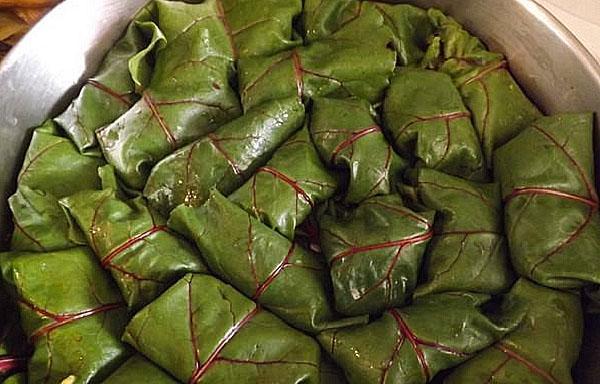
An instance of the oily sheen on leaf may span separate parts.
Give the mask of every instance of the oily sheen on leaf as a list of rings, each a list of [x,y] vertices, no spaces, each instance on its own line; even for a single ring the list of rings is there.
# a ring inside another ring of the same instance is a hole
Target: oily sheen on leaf
[[[216,188],[226,195],[235,191],[261,166],[265,164],[274,151],[298,129],[302,126],[304,119],[304,106],[295,97],[266,103],[248,112],[243,116],[221,127],[214,133],[181,149],[163,160],[153,169],[143,194],[155,209],[166,215],[178,205],[199,206],[206,201],[212,188]]]
[[[320,220],[322,252],[329,263],[336,308],[339,312],[347,315],[378,314],[389,308],[403,306],[410,297],[416,285],[426,247],[433,235],[433,212],[418,214],[403,206],[401,198],[397,195],[391,195],[371,198],[363,202],[358,208],[342,218],[327,214]]]
[[[508,296],[510,301],[520,301],[526,306],[527,310],[524,320],[515,331],[465,364],[459,367],[446,379],[444,383],[453,384],[486,382],[496,384],[528,383],[537,384],[572,384],[571,370],[578,358],[583,332],[583,316],[579,295],[572,293],[559,291],[542,287],[523,278],[515,284]]]
[[[347,99],[343,100],[323,98],[316,98],[312,104],[310,131],[313,141],[323,160],[329,167],[341,169],[347,174],[345,185],[346,192],[345,201],[352,204],[359,203],[373,196],[389,194],[393,191],[393,187],[401,172],[406,167],[406,162],[395,153],[383,134],[381,129],[374,119],[374,112],[369,103],[365,101],[356,99]]]
[[[85,234],[87,242],[98,258],[101,266],[111,273],[129,307],[136,310],[151,302],[173,283],[186,274],[193,272],[200,273],[208,271],[191,245],[168,230],[164,219],[147,207],[146,201],[140,197],[125,201],[119,198],[113,188],[94,191],[84,191],[62,200],[61,204],[66,208]]]
[[[429,12],[431,22],[434,26],[434,32],[423,65],[448,74],[452,77],[473,117],[473,121],[481,142],[488,167],[492,167],[493,151],[517,135],[531,123],[541,117],[541,113],[526,96],[508,70],[506,61],[501,54],[488,51],[481,41],[462,28],[455,20],[432,8]]]
[[[17,251],[30,251],[43,252],[69,248],[84,243],[81,234],[77,233],[58,204],[58,199],[86,189],[95,189],[100,187],[101,181],[98,175],[98,168],[106,163],[100,158],[82,155],[70,140],[61,136],[55,123],[49,121],[35,130],[22,167],[17,180],[18,188],[17,193],[8,200],[13,216],[14,230],[11,241],[11,249]]]
[[[126,307],[118,290],[109,277],[100,267],[91,251],[85,247],[47,253],[6,253],[0,255],[0,263],[3,278],[18,306],[21,324],[34,349],[28,364],[28,376],[31,383],[59,383],[65,381],[77,384],[85,384],[100,381],[121,364],[129,354],[128,348],[120,342],[120,338],[127,321]]]
[[[506,229],[513,265],[519,274],[546,286],[565,289],[578,288],[591,283],[600,283],[600,218],[598,214],[598,197],[595,186],[593,142],[593,116],[589,114],[565,114],[540,119],[503,147],[496,151],[494,164],[497,177],[501,184],[505,208]]]
[[[97,74],[86,82],[79,95],[62,114],[54,119],[67,133],[81,152],[88,152],[97,145],[95,130],[111,123],[128,110],[139,97],[136,93],[136,85],[130,71],[129,61],[135,57],[138,63],[136,70],[145,73],[150,72],[149,56],[165,39],[157,33],[148,40],[140,23],[149,23],[153,18],[153,8],[149,5],[137,13],[124,35],[108,53],[104,59]]]
[[[171,215],[169,226],[195,241],[209,267],[213,273],[290,324],[305,331],[314,333],[327,328],[364,322],[364,318],[348,319],[338,321],[330,303],[326,268],[317,255],[304,249],[266,226],[252,216],[214,190],[210,198],[201,208],[179,207]]]
[[[149,85],[138,102],[122,116],[111,124],[97,131],[97,136],[104,155],[127,185],[135,189],[142,189],[153,165],[177,149],[213,131],[220,125],[238,116],[240,112],[237,96],[230,85],[233,69],[234,54],[226,29],[222,21],[220,3],[216,0],[208,0],[200,4],[165,1],[156,1],[159,25],[167,39],[167,45],[157,53],[154,71]]]
[[[282,145],[266,165],[256,170],[255,174],[240,188],[230,195],[229,199],[237,204],[269,226],[288,238],[292,239],[297,226],[307,218],[315,207],[333,196],[337,188],[337,180],[325,167],[321,161],[309,135],[308,129],[305,127]]]
[[[429,246],[423,267],[424,284],[417,288],[415,295],[420,296],[433,293],[457,291],[496,294],[507,291],[512,285],[515,279],[512,271],[503,225],[503,214],[500,188],[499,184],[481,184],[454,177],[434,170],[422,168],[412,175],[409,200],[437,212],[435,234]]]
[[[207,384],[228,383],[252,384],[261,382],[279,384],[300,383],[319,384],[320,348],[313,339],[293,329],[228,285],[212,277],[204,275],[187,275],[151,304],[135,315],[125,331],[124,339],[151,360],[182,382]]]
[[[484,160],[477,134],[471,123],[471,114],[464,105],[460,95],[449,76],[435,71],[411,68],[402,68],[397,70],[387,94],[384,104],[384,122],[396,148],[400,154],[408,158],[415,158],[423,166],[468,179],[481,180],[485,178]]]
[[[330,355],[342,368],[350,384],[390,384],[394,383],[419,384],[426,384],[441,371],[456,366],[472,357],[477,352],[491,345],[517,326],[522,316],[521,308],[514,308],[508,316],[497,320],[489,317],[479,308],[489,300],[487,295],[453,293],[434,295],[418,299],[411,305],[402,309],[390,309],[380,318],[365,326],[325,331],[318,336],[318,340]]]
[[[427,48],[427,40],[433,32],[433,26],[425,10],[406,4],[388,4],[355,0],[305,0],[303,24],[306,40],[313,41],[328,38],[350,37],[359,41],[364,44],[372,44],[374,39],[383,39],[387,42],[391,31],[393,38],[393,44],[398,54],[399,64],[404,66],[419,64]],[[372,25],[381,25],[381,21],[389,30],[382,27],[374,36]]]
[[[396,63],[396,53],[387,46],[393,39],[382,19],[370,29],[369,34],[377,34],[383,27],[388,37],[384,39],[376,39],[370,44],[366,45],[344,36],[322,40],[268,57],[256,57],[243,59],[238,62],[239,87],[243,106],[246,111],[267,101],[290,97],[296,97],[304,100],[322,96],[341,98],[354,96],[365,99],[372,103],[378,102],[382,97]]]

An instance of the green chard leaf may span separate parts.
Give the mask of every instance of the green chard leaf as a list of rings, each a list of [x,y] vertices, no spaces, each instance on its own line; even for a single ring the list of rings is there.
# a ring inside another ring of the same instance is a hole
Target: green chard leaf
[[[297,99],[293,98],[266,103],[248,112],[243,116],[219,128],[216,132],[185,147],[164,159],[153,169],[143,193],[155,209],[166,215],[179,204],[185,204],[189,206],[200,206],[208,197],[211,189],[215,187],[225,194],[230,194],[242,185],[258,168],[266,163],[275,150],[301,126],[304,120],[304,107]]]
[[[540,112],[523,92],[508,70],[507,63],[502,55],[488,51],[481,41],[462,28],[456,21],[437,10],[431,9],[429,14],[437,35],[430,46],[424,66],[439,70],[450,75],[459,89],[468,108],[473,114],[474,125],[478,133],[487,162],[487,167],[492,167],[493,151],[516,136],[531,123],[542,116]]]
[[[422,59],[427,48],[427,40],[433,32],[433,27],[425,10],[406,4],[386,4],[355,0],[305,0],[303,25],[307,42],[328,38],[344,36],[359,40],[365,44],[372,44],[374,40],[383,39],[387,44],[391,32],[393,44],[398,53],[398,61],[402,66],[419,64]],[[372,25],[381,25],[382,21],[389,29],[379,28],[374,31]]]
[[[214,190],[209,200],[200,208],[180,206],[172,213],[169,226],[190,238],[194,239],[212,272],[295,327],[313,333],[333,327],[364,322],[364,318],[339,320],[330,305],[327,272],[319,257],[275,232]]]
[[[135,91],[135,84],[129,69],[129,60],[135,56],[138,63],[136,70],[147,72],[151,71],[147,58],[160,43],[160,37],[155,35],[148,41],[145,37],[144,30],[140,28],[140,23],[147,23],[153,19],[152,11],[149,5],[140,11],[128,28],[123,38],[117,42],[104,59],[98,72],[93,78],[89,79],[77,98],[72,102],[65,112],[58,116],[55,120],[67,133],[81,152],[88,152],[97,145],[95,130],[111,123],[128,110],[137,98]]]
[[[439,292],[462,291],[495,294],[507,291],[515,281],[511,266],[505,237],[503,233],[503,215],[500,188],[499,184],[478,184],[428,169],[421,169],[416,171],[411,180],[416,198],[416,203],[438,212],[435,234],[428,249],[423,268],[426,281],[414,292],[418,296]]]
[[[375,40],[369,44],[362,44],[353,37],[335,35],[328,39],[316,41],[308,45],[265,57],[242,58],[238,63],[239,73],[239,86],[244,109],[248,110],[269,100],[294,97],[306,100],[321,96],[341,98],[352,96],[360,97],[374,104],[380,100],[396,65],[396,53],[387,46],[394,39],[388,32],[388,38]],[[388,30],[382,19],[376,24],[370,24],[371,29],[363,32],[371,35],[380,33],[380,29]]]
[[[344,100],[334,99],[318,98],[313,101],[310,129],[313,140],[323,160],[331,167],[344,169],[348,174],[345,201],[352,204],[358,203],[376,195],[384,195],[393,192],[393,187],[402,170],[407,166],[406,162],[395,153],[390,145],[386,140],[380,128],[374,120],[374,112],[368,102],[356,99],[348,99]]]
[[[428,243],[433,235],[433,213],[417,214],[404,207],[401,198],[396,195],[369,198],[343,219],[332,215],[325,215],[321,220],[321,244],[324,254],[330,265],[336,309],[346,315],[377,314],[389,308],[404,305],[411,295],[417,283],[423,256]]]
[[[208,0],[201,4],[188,4],[179,2],[157,1],[159,25],[167,39],[167,45],[157,53],[155,69],[149,86],[144,92],[141,99],[127,112],[111,124],[97,131],[97,136],[107,161],[112,164],[129,187],[142,189],[152,166],[173,151],[211,132],[220,125],[236,117],[241,113],[237,96],[230,85],[233,69],[234,54],[228,34],[222,21],[220,3],[216,0]]]
[[[3,277],[18,305],[22,327],[34,348],[28,367],[29,383],[46,382],[58,383],[65,381],[73,384],[98,382],[125,360],[129,353],[127,347],[119,341],[127,320],[127,311],[120,295],[109,276],[103,272],[92,254],[87,248],[79,247],[64,251],[45,253],[7,253],[0,255],[0,263]]]
[[[35,130],[18,178],[18,191],[9,200],[15,229],[11,242],[11,249],[17,251],[31,251],[44,252],[69,248],[85,242],[78,233],[58,204],[58,199],[86,189],[97,189],[101,182],[98,176],[98,167],[104,165],[104,161],[100,158],[82,155],[69,139],[60,136],[55,123],[49,121]]]
[[[128,360],[120,367],[110,375],[107,379],[103,381],[103,384],[143,384],[147,383],[154,384],[175,384],[180,383],[168,374],[141,355],[140,354],[136,354]]]
[[[271,55],[302,44],[302,40],[293,29],[294,20],[302,13],[302,0],[220,0],[226,28],[233,41],[236,58]]]
[[[426,167],[436,169],[460,177],[481,181],[485,179],[486,173],[482,151],[477,134],[470,120],[471,114],[464,105],[460,95],[449,76],[434,71],[412,68],[403,68],[397,70],[387,94],[384,106],[384,122],[396,148],[402,156],[417,158],[418,163]]]
[[[319,379],[320,349],[313,339],[293,329],[231,287],[210,276],[202,275],[187,275],[151,304],[135,315],[125,331],[124,339],[142,353],[182,382],[207,384],[230,383],[248,384],[261,382],[279,384],[298,383],[317,384]]]
[[[252,178],[228,198],[259,219],[268,226],[276,230],[289,239],[293,238],[296,227],[303,222],[317,205],[332,197],[337,188],[337,181],[331,173],[324,167],[305,127],[281,146],[267,165],[258,169]]]
[[[540,119],[507,144],[496,151],[494,164],[497,177],[501,184],[505,207],[506,230],[513,264],[518,273],[546,286],[563,289],[578,288],[591,283],[600,283],[600,218],[598,214],[598,197],[594,183],[593,114],[565,114]]]
[[[575,294],[541,287],[524,279],[517,282],[508,296],[508,300],[522,302],[526,305],[527,313],[523,322],[517,329],[495,345],[485,350],[471,360],[456,369],[444,382],[448,384],[477,383],[486,382],[496,384],[529,383],[550,384],[572,384],[571,370],[578,358],[583,334],[583,316],[579,297]]]
[[[418,298],[411,306],[401,309],[390,309],[380,318],[365,326],[325,331],[318,336],[318,340],[336,362],[342,367],[350,384],[390,384],[394,383],[419,384],[428,383],[435,375],[443,370],[451,368],[471,358],[477,352],[491,345],[517,326],[523,314],[521,308],[515,308],[503,318],[493,320],[481,311],[480,307],[488,301],[489,295],[448,293]]]
[[[84,233],[88,243],[100,261],[101,265],[111,273],[129,307],[135,310],[149,303],[173,283],[189,272],[207,272],[206,268],[192,246],[186,241],[179,238],[168,230],[165,220],[148,208],[143,198],[139,197],[126,201],[117,197],[115,190],[111,188],[97,191],[84,191],[62,200],[60,202],[70,213]]]

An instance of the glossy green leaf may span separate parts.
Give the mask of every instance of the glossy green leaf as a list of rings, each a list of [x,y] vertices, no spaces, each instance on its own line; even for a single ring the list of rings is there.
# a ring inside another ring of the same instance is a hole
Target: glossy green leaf
[[[433,32],[433,27],[425,10],[406,4],[387,4],[353,0],[305,0],[303,26],[307,40],[311,41],[344,35],[359,40],[365,44],[371,44],[375,40],[382,38],[389,42],[389,33],[393,33],[393,42],[398,54],[398,59],[401,65],[411,65],[418,64],[424,56],[424,52],[427,48],[427,40]],[[374,30],[373,25],[380,25],[382,19],[389,30],[382,28]]]
[[[220,4],[217,0],[208,0],[201,4],[188,4],[177,2],[157,1],[159,24],[168,41],[166,47],[158,52],[152,80],[139,101],[132,108],[113,123],[97,131],[97,136],[107,161],[112,164],[129,187],[142,189],[153,165],[175,150],[205,135],[240,114],[238,98],[229,83],[233,73],[233,50],[221,17]]]
[[[507,144],[496,151],[494,164],[497,177],[501,184],[505,207],[506,230],[513,264],[518,273],[544,285],[557,288],[577,288],[590,283],[600,283],[600,218],[598,214],[598,197],[595,186],[593,140],[593,114],[566,114],[540,119]]]
[[[478,184],[428,169],[419,169],[411,179],[415,202],[438,212],[435,233],[425,258],[424,270],[425,282],[415,290],[417,296],[440,292],[461,291],[496,294],[508,291],[515,279],[512,271],[505,237],[503,231],[503,214],[499,184]]]
[[[149,42],[147,46],[129,59],[128,66],[131,77],[135,85],[135,89],[136,93],[141,94],[151,81],[153,68],[149,63],[149,58],[153,51],[162,49],[167,43],[166,37],[155,22],[138,20],[135,23],[144,35],[148,36]]]
[[[18,178],[18,191],[9,200],[15,228],[12,239],[12,249],[22,251],[48,251],[68,248],[82,243],[82,237],[71,225],[68,218],[58,205],[58,199],[86,189],[94,189],[99,187],[101,182],[98,176],[98,167],[103,165],[104,161],[99,158],[82,155],[70,140],[60,136],[55,123],[49,121],[35,130]]]
[[[84,191],[62,200],[61,204],[68,210],[82,230],[89,244],[105,269],[110,271],[129,307],[135,310],[149,303],[173,283],[189,272],[208,272],[199,256],[191,245],[168,230],[165,220],[148,208],[144,199],[140,197],[125,201],[117,197],[114,189],[105,189],[100,191]]]
[[[480,308],[489,298],[485,295],[452,293],[428,296],[416,300],[413,305],[402,309],[391,309],[379,319],[366,326],[327,331],[318,336],[319,341],[332,357],[343,369],[350,384],[425,384],[441,371],[455,366],[467,360],[479,351],[491,345],[517,326],[522,316],[521,309],[515,309],[504,318],[494,320],[482,312]]]
[[[127,328],[124,339],[157,364],[165,369],[182,382],[210,384],[223,383],[271,383],[275,384],[304,383],[318,383],[320,351],[318,345],[309,337],[291,328],[231,287],[210,276],[200,275],[187,275],[134,317]]]
[[[127,312],[119,292],[108,275],[103,272],[92,253],[86,247],[48,253],[7,253],[0,256],[3,277],[18,304],[22,326],[34,349],[29,363],[28,374],[30,383],[50,382],[55,383],[65,382],[74,384],[96,382],[104,377],[125,360],[129,351],[119,340],[127,320]]]
[[[104,379],[103,384],[177,384],[179,382],[141,355],[140,354],[136,354],[128,360],[105,380]]]
[[[309,135],[308,131],[305,127],[280,147],[266,166],[259,168],[251,179],[228,198],[259,219],[268,226],[276,230],[291,240],[297,226],[305,220],[316,206],[330,198],[335,193],[337,186],[337,181],[322,163]]]
[[[54,120],[60,124],[79,149],[83,152],[88,152],[97,145],[95,130],[111,123],[128,110],[137,98],[135,94],[135,84],[131,76],[129,66],[129,60],[137,54],[137,63],[136,68],[142,71],[149,71],[149,66],[147,58],[154,48],[157,40],[146,41],[144,34],[139,28],[135,21],[142,22],[149,22],[153,17],[150,6],[140,11],[128,28],[123,38],[112,48],[104,59],[98,72],[93,78],[89,79],[77,98],[73,101],[66,111]]]
[[[406,166],[406,162],[395,153],[390,145],[386,140],[380,128],[374,120],[374,112],[368,102],[355,99],[338,100],[334,99],[317,98],[313,101],[310,130],[314,143],[322,158],[329,166],[345,170],[348,174],[345,201],[349,203],[359,203],[373,196],[392,193],[394,185],[401,172]]]
[[[243,106],[246,111],[269,100],[291,97],[306,99],[321,96],[342,98],[352,96],[363,98],[374,104],[382,98],[384,89],[389,85],[389,79],[395,67],[396,53],[387,46],[392,40],[391,33],[387,40],[379,39],[370,44],[363,44],[344,36],[317,41],[306,46],[287,51],[268,57],[257,57],[242,59],[238,62],[240,91]],[[382,17],[377,24],[372,24],[370,33],[377,34],[380,28],[386,28]]]
[[[519,383],[542,384],[572,384],[571,370],[578,358],[583,332],[583,318],[579,295],[541,287],[522,278],[513,288],[509,295],[509,300],[520,301],[526,304],[527,314],[523,322],[516,330],[494,346],[489,348],[455,370],[444,382],[448,384],[479,383],[508,384]]]
[[[417,283],[422,260],[426,247],[433,235],[433,213],[418,214],[403,206],[401,198],[396,194],[368,199],[346,217],[339,218],[334,215],[325,215],[321,220],[321,245],[325,256],[330,265],[336,308],[339,312],[347,315],[376,314],[392,307],[402,306],[410,297]]]
[[[215,187],[225,194],[232,193],[251,177],[255,170],[266,163],[273,152],[301,126],[304,120],[304,106],[295,99],[291,98],[267,103],[249,111],[243,116],[221,127],[214,133],[176,152],[156,165],[143,192],[154,208],[166,215],[179,204],[185,204],[189,206],[200,206],[208,197],[211,189]]]
[[[13,215],[14,231],[11,240],[11,250],[44,252],[69,248],[79,245],[85,244],[85,240],[77,228],[73,226],[55,197],[42,191],[34,190],[26,186],[20,186],[17,191],[9,200],[9,205]]]
[[[452,76],[463,97],[468,108],[473,114],[473,121],[483,147],[489,168],[492,164],[493,151],[517,135],[531,123],[542,116],[539,111],[526,96],[507,69],[507,63],[501,54],[489,52],[479,39],[469,34],[455,20],[432,8],[429,12],[430,18],[435,27],[437,37],[431,45],[425,65],[439,70]],[[431,63],[431,57],[435,58]]]
[[[395,146],[402,156],[416,158],[419,164],[457,176],[475,180],[483,180],[485,176],[484,160],[477,134],[470,120],[471,114],[464,105],[460,95],[449,76],[442,73],[422,69],[404,68],[397,71],[388,91],[384,106],[384,121]]]
[[[270,55],[302,44],[302,40],[293,29],[294,20],[302,13],[302,0],[221,0],[223,12],[226,20],[226,26],[234,44],[236,58]]]
[[[172,213],[169,226],[190,238],[194,239],[212,272],[292,325],[305,331],[314,332],[324,329],[363,321],[363,318],[343,320],[338,322],[330,304],[326,268],[316,255],[304,249],[267,227],[258,220],[214,190],[210,199],[200,209],[180,206]]]
[[[48,193],[57,198],[61,198],[85,189],[94,189],[100,186],[97,170],[104,162],[100,159],[80,154],[70,140],[61,136],[55,124],[49,121],[35,130],[24,160],[23,165],[18,177],[18,184]]]

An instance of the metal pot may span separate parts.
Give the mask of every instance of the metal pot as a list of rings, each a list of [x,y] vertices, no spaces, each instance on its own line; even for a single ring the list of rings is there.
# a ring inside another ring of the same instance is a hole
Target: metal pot
[[[32,127],[62,111],[76,94],[81,81],[94,72],[104,54],[119,36],[134,13],[147,0],[68,0],[60,5],[39,23],[8,56],[0,67],[0,158],[2,162],[0,169],[0,239],[8,237],[10,230],[6,200],[14,189],[15,176],[19,169]],[[542,7],[533,0],[411,0],[407,2],[424,7],[438,7],[452,15],[495,50],[505,53],[508,58],[512,72],[532,99],[548,114],[571,111],[600,111],[600,66],[570,32]],[[586,327],[585,345],[576,374],[577,383],[590,384],[598,382],[600,371],[600,318],[588,317]]]

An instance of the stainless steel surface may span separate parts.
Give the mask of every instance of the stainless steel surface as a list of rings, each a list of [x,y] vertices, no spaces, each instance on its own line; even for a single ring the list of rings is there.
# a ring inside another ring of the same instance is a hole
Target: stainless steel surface
[[[29,128],[37,125],[60,111],[77,90],[77,86],[81,81],[94,72],[106,51],[121,34],[125,26],[138,9],[145,4],[146,0],[70,0],[61,4],[39,23],[6,58],[0,66],[0,158],[2,166],[0,168],[0,240],[6,235],[9,229],[6,199],[12,191],[15,174],[18,170],[29,133]]]
[[[76,90],[78,83],[96,69],[99,61],[124,28],[125,24],[145,0],[67,0],[47,16],[14,50],[0,66],[0,154],[2,161],[0,172],[0,234],[8,235],[6,198],[12,191],[15,175],[21,163],[22,152],[26,146],[29,128],[60,111]],[[425,7],[435,6],[447,11],[487,43],[490,47],[507,55],[512,71],[528,93],[546,113],[589,110],[600,114],[600,66],[570,32],[533,0],[412,0],[408,2]],[[577,373],[579,383],[596,383],[600,373],[600,321],[590,317],[583,358]]]

